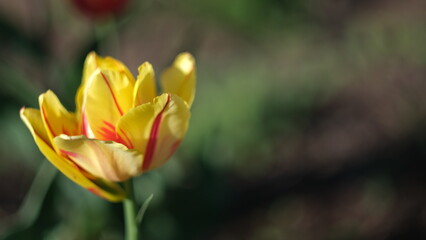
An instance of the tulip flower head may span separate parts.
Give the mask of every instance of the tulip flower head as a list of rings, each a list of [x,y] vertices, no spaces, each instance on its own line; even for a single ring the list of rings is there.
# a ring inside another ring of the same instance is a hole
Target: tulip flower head
[[[162,73],[161,80],[164,93],[157,95],[154,71],[150,63],[146,62],[139,67],[139,75],[135,79],[125,65],[119,61],[110,57],[100,57],[93,52],[86,57],[82,81],[76,96],[76,112],[72,113],[65,109],[55,94],[49,90],[39,96],[40,110],[31,108],[21,108],[20,116],[30,131],[39,149],[47,159],[67,177],[88,190],[110,201],[121,201],[125,196],[125,192],[117,182],[121,182],[163,165],[177,149],[187,130],[190,116],[190,109],[195,95],[195,61],[189,53],[182,53],[177,56],[173,64]]]

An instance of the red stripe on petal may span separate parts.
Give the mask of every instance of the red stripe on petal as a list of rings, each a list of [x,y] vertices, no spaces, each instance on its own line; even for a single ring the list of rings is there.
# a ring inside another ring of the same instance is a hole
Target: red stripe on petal
[[[35,135],[34,138],[37,137],[47,145],[54,151],[53,145],[52,144],[50,140],[49,139],[45,139],[40,135],[42,134],[39,134],[33,126],[31,126],[32,131],[34,134]],[[27,116],[24,115],[25,107],[22,107],[20,110],[20,114],[26,117],[25,118],[25,119],[30,122]],[[29,124],[32,125],[31,123]]]
[[[60,152],[65,155],[71,157],[75,158],[79,158],[80,156],[80,155],[74,152],[66,151],[62,149],[60,149]]]
[[[104,80],[108,87],[113,99],[116,106],[121,116],[123,115],[123,112],[119,105],[115,95],[111,87],[110,83],[108,79],[103,73],[104,72],[100,72]]]
[[[74,162],[72,158],[81,158],[82,156],[74,152],[67,151],[62,149],[59,149],[60,153],[64,156],[67,162],[73,167],[80,172],[86,177],[89,179],[94,179],[94,176],[89,173],[79,165],[78,164]]]
[[[36,132],[37,131],[33,129],[33,131],[35,135],[36,136],[42,141],[46,144],[54,151],[55,151],[53,146],[50,140],[47,139],[47,140],[43,138],[40,134]]]
[[[87,190],[96,195],[100,197],[104,198],[104,197],[98,189],[92,188],[87,188]]]
[[[90,180],[93,180],[97,178],[91,174],[84,169],[73,161],[70,157],[72,157],[77,158],[82,156],[78,154],[73,152],[66,151],[62,149],[59,150],[63,156],[65,161],[81,173],[87,178]],[[74,178],[75,180],[75,177]]]
[[[156,117],[153,124],[151,131],[149,140],[146,148],[145,155],[143,163],[142,170],[144,170],[148,169],[152,162],[152,160],[156,145],[160,126],[162,121],[162,116],[170,101],[170,94],[168,94],[168,98],[166,103],[164,107],[161,111]]]
[[[130,149],[134,149],[133,143],[132,143],[130,139],[125,132],[121,129],[119,129],[120,133],[126,138],[126,143],[128,143],[123,145],[125,145]]]
[[[107,126],[107,127],[111,129],[115,129],[115,127],[112,123],[105,121],[102,122]]]
[[[98,134],[100,134],[102,136],[101,140],[112,141],[116,140],[117,137],[116,134],[114,126],[113,127],[111,123],[104,121],[103,122],[104,126],[99,129]]]
[[[41,111],[43,115],[43,117],[48,129],[54,138],[56,136],[50,124],[46,115],[46,114],[45,110],[43,106],[41,106]]]
[[[124,139],[122,139],[120,135],[118,135],[115,129],[115,126],[109,122],[105,121],[103,121],[104,127],[100,128],[100,131],[97,132],[102,136],[102,139],[101,140],[109,141],[113,141],[124,145],[130,149],[134,148],[133,147],[131,143],[129,142],[124,141]]]
[[[62,133],[66,135],[70,136],[70,134],[65,128],[65,126],[62,126]]]

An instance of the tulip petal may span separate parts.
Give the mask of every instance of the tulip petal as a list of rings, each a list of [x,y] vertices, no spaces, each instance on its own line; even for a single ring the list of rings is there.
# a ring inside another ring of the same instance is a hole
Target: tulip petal
[[[60,135],[54,139],[54,142],[58,147],[62,153],[66,155],[79,166],[96,177],[116,182],[120,181],[124,181],[139,174],[139,167],[142,163],[143,157],[138,151],[129,149],[121,144],[110,141],[101,141],[93,139],[89,139],[83,136],[77,136],[71,137],[64,135]]]
[[[102,197],[110,201],[117,202],[125,198],[125,192],[118,184],[98,179],[91,180],[74,164],[67,159],[62,157],[55,152],[52,146],[43,122],[41,113],[38,109],[22,108],[20,112],[21,119],[22,119],[30,131],[38,147],[44,156],[59,170],[66,176],[77,184]]]
[[[192,55],[188,53],[181,53],[175,59],[172,66],[168,68],[162,73],[161,80],[164,92],[174,93],[180,97],[187,102],[188,106],[191,106],[194,99],[195,93],[195,61]]]
[[[45,128],[45,124],[44,124],[40,110],[31,108],[27,108],[23,107],[20,111],[20,116],[23,121],[27,127],[30,131],[34,138],[36,138],[46,143],[46,145],[52,146],[51,139],[52,138],[49,138],[48,134]]]
[[[46,128],[47,133],[51,142],[54,137],[55,137],[61,134],[72,135],[79,135],[79,132],[77,120],[75,114],[68,112],[60,102],[56,95],[51,91],[49,90],[45,93],[40,95],[39,99],[39,103],[43,122]]]
[[[187,103],[183,101],[179,96],[172,95],[169,103],[167,107],[163,112],[160,122],[155,122],[153,128],[157,123],[159,126],[157,132],[156,143],[153,149],[153,154],[151,164],[147,155],[146,159],[147,164],[144,164],[144,169],[148,169],[150,170],[158,167],[164,164],[173,154],[176,150],[185,134],[188,128],[190,116],[190,112]],[[154,140],[151,137],[150,141]],[[149,152],[146,153],[148,156]],[[149,149],[147,147],[147,152]]]
[[[139,73],[134,89],[134,107],[152,101],[152,100],[156,95],[157,89],[156,91],[155,76],[154,71],[152,65],[148,62],[144,62],[138,69]]]
[[[133,82],[135,81],[133,76],[126,66],[122,62],[111,57],[102,57],[98,56],[95,52],[90,52],[85,59],[83,73],[82,82],[77,92],[76,97],[76,107],[78,114],[81,109],[83,104],[84,96],[85,89],[91,75],[95,73],[98,70],[110,70],[122,73],[131,81]]]
[[[151,102],[141,105],[133,109],[121,118],[117,124],[117,131],[119,135],[144,155],[144,161],[142,166],[142,170],[149,170],[160,166],[173,154],[187,130],[190,114],[187,104],[179,96],[168,94],[164,94],[156,98]]]
[[[82,108],[82,125],[83,134],[90,138],[95,138],[101,140],[121,142],[121,140],[117,138],[115,131],[115,126],[118,119],[132,107],[133,103],[132,97],[134,84],[133,80],[128,78],[127,75],[120,72],[109,70],[96,70],[88,81],[85,91],[84,100]]]
[[[167,104],[169,100],[167,99],[169,98],[168,94],[162,94],[161,96],[154,98],[152,102],[149,102],[139,106],[131,110],[120,119],[117,123],[116,131],[120,137],[126,141],[126,145],[139,151],[144,154],[150,137],[151,129],[155,119],[163,110]]]

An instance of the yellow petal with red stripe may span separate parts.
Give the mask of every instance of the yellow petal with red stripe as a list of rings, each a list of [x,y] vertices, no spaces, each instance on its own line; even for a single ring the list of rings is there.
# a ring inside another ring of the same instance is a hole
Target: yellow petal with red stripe
[[[122,62],[111,57],[102,57],[98,56],[95,52],[90,52],[85,59],[82,80],[82,82],[77,92],[76,97],[76,106],[78,113],[81,109],[83,102],[85,89],[88,81],[94,73],[98,70],[110,70],[122,73],[131,81],[135,81],[133,76],[126,66]]]
[[[46,128],[47,133],[51,142],[54,137],[55,137],[61,134],[72,135],[78,135],[79,133],[78,125],[77,120],[75,114],[68,112],[61,103],[57,97],[52,91],[48,90],[47,92],[39,96],[39,103],[43,122]]]
[[[169,100],[169,94],[161,94],[163,95],[154,98],[152,102],[149,102],[139,106],[131,110],[126,114],[118,121],[116,130],[121,139],[125,140],[127,146],[136,149],[143,154],[145,153],[146,147],[150,138],[151,130],[154,123],[155,119],[163,110],[167,104]]]
[[[144,158],[142,170],[149,170],[160,166],[166,162],[175,151],[187,131],[190,114],[187,104],[178,96],[169,94],[164,94],[153,99],[153,102],[147,103],[133,109],[121,118],[117,124],[117,131],[120,136],[128,142],[133,148],[137,149],[144,154]]]
[[[116,182],[120,181],[124,181],[132,177],[139,175],[143,157],[138,151],[129,149],[121,144],[109,141],[101,141],[93,139],[89,139],[83,136],[70,137],[65,135],[60,135],[54,139],[54,142],[62,153],[66,155],[79,166],[96,177]]]
[[[188,106],[191,106],[193,102],[195,94],[195,87],[196,83],[195,74],[196,69],[195,65],[195,61],[192,55],[188,53],[180,53],[176,58],[173,63],[171,67],[167,68],[162,74],[161,79],[161,83],[163,87],[163,91],[169,93],[173,93],[177,95],[187,102]]]
[[[134,89],[134,107],[149,102],[153,100],[153,98],[157,96],[157,92],[155,80],[155,74],[152,66],[149,62],[145,62],[138,68],[139,72],[139,74],[137,78]]]
[[[132,107],[133,103],[132,97],[134,84],[133,80],[128,78],[126,74],[111,70],[97,70],[88,81],[85,91],[82,109],[82,123],[83,133],[90,138],[95,138],[101,140],[109,140],[121,143],[121,141],[115,133],[115,126],[118,120]]]
[[[151,136],[150,141],[147,147],[147,151],[148,151],[152,151],[152,159],[150,163],[149,159],[149,152],[146,152],[146,165],[144,161],[144,170],[150,170],[161,166],[173,155],[185,135],[189,125],[190,113],[188,105],[179,97],[175,95],[172,95],[170,101],[164,110],[158,123],[154,122],[153,128],[151,131]],[[156,124],[158,124],[158,129],[156,129]],[[149,144],[152,144],[151,150]]]
[[[47,146],[52,146],[51,138],[49,136],[46,130],[42,117],[40,110],[31,108],[27,108],[23,107],[20,111],[20,116],[23,121],[27,127],[30,131],[33,137],[38,139],[40,141],[44,142]]]
[[[29,109],[22,108],[20,112],[21,119],[22,119],[30,131],[38,147],[44,156],[59,170],[70,179],[81,186],[98,195],[110,201],[117,202],[123,200],[125,197],[125,193],[121,187],[118,184],[110,182],[102,181],[103,187],[101,187],[86,177],[78,167],[67,159],[57,154],[52,147],[46,130],[45,130],[41,114],[39,110],[28,108]]]

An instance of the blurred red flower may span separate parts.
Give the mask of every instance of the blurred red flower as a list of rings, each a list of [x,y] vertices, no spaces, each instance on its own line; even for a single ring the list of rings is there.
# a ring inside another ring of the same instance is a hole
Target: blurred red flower
[[[127,0],[72,0],[73,4],[83,13],[89,17],[94,18],[99,18],[117,14],[121,12],[129,1]]]

